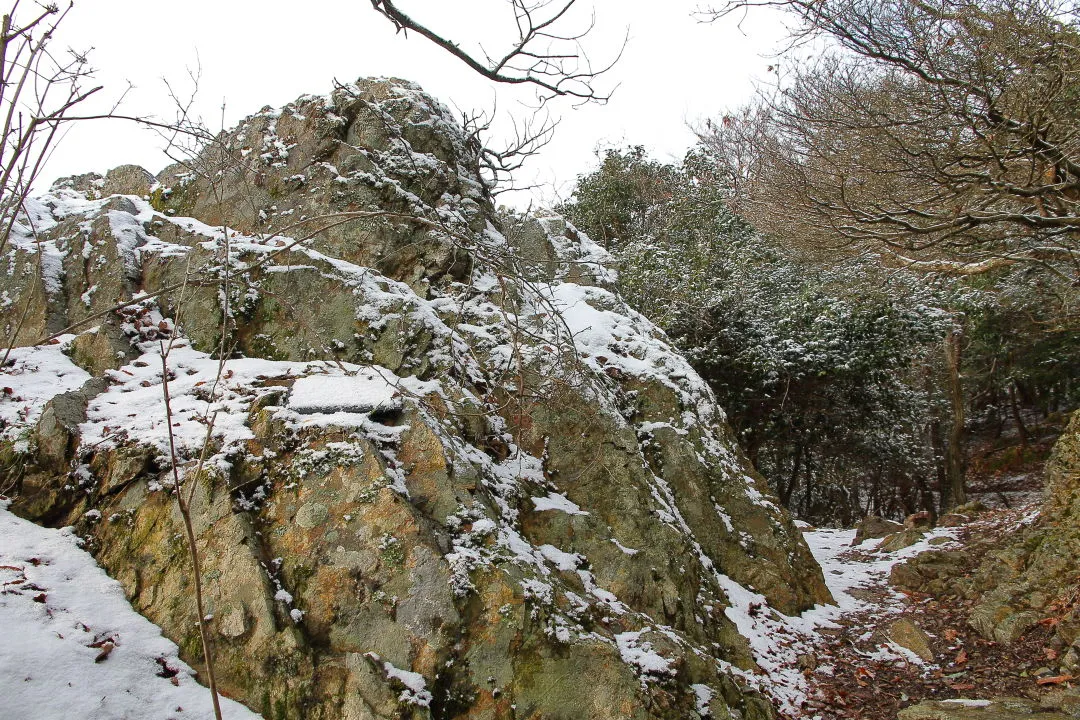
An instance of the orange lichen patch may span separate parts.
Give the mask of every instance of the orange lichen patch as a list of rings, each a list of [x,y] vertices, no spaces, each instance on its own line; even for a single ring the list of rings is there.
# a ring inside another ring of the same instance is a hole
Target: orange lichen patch
[[[499,693],[497,698],[495,694],[496,690],[484,688],[478,690],[473,704],[465,718],[469,720],[483,720],[508,717],[513,717],[509,694]]]
[[[263,455],[265,447],[263,442],[257,438],[252,438],[244,441],[244,449],[248,456],[258,457]]]
[[[577,517],[558,511],[533,511],[521,513],[522,534],[531,542],[536,545],[549,544],[562,548],[572,547],[575,534],[575,521]],[[532,506],[527,509],[532,510]]]
[[[413,423],[413,429],[404,434],[398,456],[406,471],[406,484],[411,495],[419,499],[433,500],[452,492],[449,480],[450,472],[442,443],[436,435],[421,421]]]
[[[357,496],[357,491],[380,486],[385,484],[386,478],[383,469],[373,454],[366,454],[361,458],[351,463],[338,465],[333,468],[328,479],[327,486],[339,491],[343,498],[351,500]]]
[[[513,586],[497,575],[492,575],[487,578],[488,582],[482,584],[478,581],[476,585],[482,608],[475,620],[474,630],[470,633],[476,643],[494,643],[497,639],[495,634],[501,623],[505,621],[505,608],[516,610],[525,603],[523,596],[516,594]]]
[[[411,639],[411,644],[413,649],[412,670],[421,674],[427,677],[435,677],[443,667],[435,648],[425,639],[414,636]]]
[[[618,711],[611,714],[616,717],[631,717],[637,704],[629,699],[625,698],[618,703],[617,702]],[[604,663],[605,672],[615,672],[611,668],[611,663]]]
[[[304,596],[305,624],[314,632],[328,632],[337,615],[339,607],[343,604],[357,602],[358,594],[355,580],[348,569],[328,566],[319,566],[308,582],[308,591]]]
[[[376,535],[389,534],[404,542],[408,538],[416,536],[420,531],[411,508],[403,498],[391,489],[383,486],[378,492],[374,501],[370,504],[363,507],[362,520],[370,529],[372,534]]]
[[[314,557],[323,534],[316,528],[307,530],[291,524],[281,536],[280,544],[281,548],[288,548],[288,554],[297,557]]]
[[[419,423],[410,431],[405,433],[398,457],[413,475],[426,475],[436,473],[446,473],[447,465],[443,447],[437,436],[424,424]]]

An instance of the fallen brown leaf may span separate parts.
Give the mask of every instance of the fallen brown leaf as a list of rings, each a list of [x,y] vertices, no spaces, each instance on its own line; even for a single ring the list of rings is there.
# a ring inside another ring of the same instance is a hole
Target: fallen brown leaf
[[[101,649],[99,653],[95,658],[95,662],[98,663],[102,662],[107,659],[115,647],[114,643],[107,641],[101,645]]]

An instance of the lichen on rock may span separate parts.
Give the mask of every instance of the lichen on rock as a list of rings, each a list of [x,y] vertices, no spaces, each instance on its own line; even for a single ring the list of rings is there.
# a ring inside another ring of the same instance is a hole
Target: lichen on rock
[[[818,569],[789,516],[773,502],[739,450],[711,391],[656,327],[621,301],[606,253],[561,218],[499,218],[478,169],[479,148],[441,105],[407,82],[363,81],[255,114],[183,166],[170,167],[145,189],[134,170],[65,182],[34,202],[8,253],[0,319],[16,337],[15,366],[26,368],[39,340],[69,329],[49,361],[79,379],[80,393],[55,399],[46,387],[22,402],[52,402],[49,413],[5,413],[6,483],[16,487],[14,510],[43,522],[75,524],[104,567],[123,584],[133,605],[175,639],[194,666],[201,656],[178,512],[169,481],[174,460],[188,476],[223,692],[271,718],[765,718],[797,696],[798,671],[784,671],[782,633],[799,633],[789,618],[830,599]],[[172,401],[169,427],[162,392],[163,353]]]

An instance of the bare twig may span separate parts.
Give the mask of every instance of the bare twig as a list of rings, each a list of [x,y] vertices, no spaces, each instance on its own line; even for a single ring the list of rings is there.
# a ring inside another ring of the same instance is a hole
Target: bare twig
[[[541,104],[555,97],[567,97],[582,102],[607,102],[611,93],[597,89],[594,82],[612,68],[622,55],[622,47],[610,62],[597,68],[592,65],[581,44],[582,39],[593,29],[594,19],[578,29],[567,29],[566,25],[576,0],[505,0],[514,18],[517,34],[506,51],[494,57],[481,49],[480,53],[471,53],[463,48],[460,42],[429,28],[401,10],[394,0],[371,0],[373,8],[389,20],[399,32],[415,32],[451,54],[480,75],[494,82],[515,85],[527,85],[536,89]]]
[[[192,568],[199,630],[207,676],[207,681],[211,694],[215,719],[221,720],[222,716],[217,688],[215,668],[203,595],[202,580],[202,572],[196,537],[193,527],[190,504],[194,490],[194,484],[201,477],[207,448],[211,441],[215,415],[208,422],[202,453],[195,469],[190,493],[185,499],[183,482],[180,472],[180,462],[175,444],[169,383],[168,353],[164,341],[160,346],[162,372],[162,386],[168,434],[171,470],[173,476],[175,497],[183,521]]]

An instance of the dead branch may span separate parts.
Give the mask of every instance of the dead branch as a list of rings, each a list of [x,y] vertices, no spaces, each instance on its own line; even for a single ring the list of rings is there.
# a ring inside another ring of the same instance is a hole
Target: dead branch
[[[582,102],[607,102],[611,93],[596,88],[596,81],[613,67],[621,56],[622,48],[611,61],[599,67],[594,67],[581,44],[582,39],[592,30],[595,19],[579,29],[567,29],[568,16],[577,0],[506,0],[513,15],[518,37],[511,39],[509,48],[500,54],[491,55],[482,49],[477,53],[469,52],[458,42],[426,26],[401,10],[394,0],[371,0],[373,8],[391,22],[398,32],[413,32],[425,38],[463,62],[472,70],[493,82],[534,87],[541,105],[554,97],[567,97]]]

